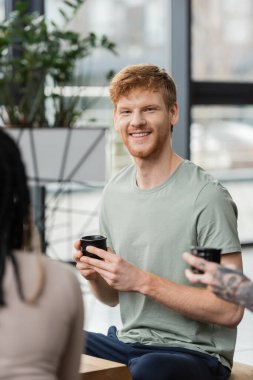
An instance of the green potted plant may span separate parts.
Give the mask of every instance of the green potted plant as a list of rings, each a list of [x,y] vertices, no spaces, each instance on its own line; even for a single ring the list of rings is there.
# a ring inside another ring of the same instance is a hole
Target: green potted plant
[[[21,0],[16,3],[16,8],[0,26],[0,123],[5,126],[24,128],[47,127],[73,127],[80,113],[78,109],[78,95],[66,98],[61,90],[57,92],[52,91],[48,93],[44,90],[48,84],[52,88],[60,89],[73,83],[75,65],[77,61],[90,55],[95,48],[103,48],[116,55],[115,44],[104,35],[99,37],[94,32],[90,32],[87,36],[83,37],[78,33],[67,28],[68,23],[81,6],[85,0],[63,0],[63,6],[59,11],[64,20],[63,26],[59,26],[54,22],[48,22],[44,16],[36,12],[28,13],[26,0]],[[49,116],[46,110],[49,103],[53,113]]]

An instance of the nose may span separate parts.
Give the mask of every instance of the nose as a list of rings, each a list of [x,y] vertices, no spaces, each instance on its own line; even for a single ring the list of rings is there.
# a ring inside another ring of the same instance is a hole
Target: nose
[[[131,119],[130,124],[131,122],[131,126],[135,127],[142,126],[146,124],[146,122],[145,118],[144,118],[142,113],[140,111],[136,110],[137,111],[132,112]]]

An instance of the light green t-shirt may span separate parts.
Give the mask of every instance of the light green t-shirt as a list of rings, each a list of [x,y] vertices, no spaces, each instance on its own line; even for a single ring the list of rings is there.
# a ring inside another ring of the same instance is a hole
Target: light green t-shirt
[[[189,250],[192,245],[204,246],[222,249],[222,253],[239,252],[241,249],[237,231],[237,209],[227,190],[203,170],[185,159],[168,180],[160,186],[146,190],[138,188],[136,184],[136,173],[134,165],[125,169],[115,176],[107,185],[104,191],[100,219],[101,232],[107,236],[109,245],[117,254],[138,267],[174,282],[191,286],[183,273],[187,265],[182,258],[182,253]],[[123,327],[118,333],[118,338],[122,341],[130,343],[138,342],[143,344],[174,347],[182,347],[207,353],[215,356],[225,365],[230,367],[232,362],[236,337],[236,329],[230,329],[214,324],[201,323],[187,318],[141,294],[133,292],[120,292],[120,309]]]

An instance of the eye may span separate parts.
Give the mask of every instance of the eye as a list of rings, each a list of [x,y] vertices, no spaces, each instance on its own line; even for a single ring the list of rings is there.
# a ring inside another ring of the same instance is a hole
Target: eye
[[[157,109],[154,107],[147,107],[147,109],[146,107],[144,111],[147,112],[153,112]]]
[[[130,114],[130,110],[121,110],[120,113],[122,115],[126,115]]]

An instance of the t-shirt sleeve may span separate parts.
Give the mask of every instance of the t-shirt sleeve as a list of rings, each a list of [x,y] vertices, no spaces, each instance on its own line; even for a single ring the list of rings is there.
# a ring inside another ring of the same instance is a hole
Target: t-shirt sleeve
[[[238,235],[237,226],[237,216],[238,214],[236,205],[229,193],[224,187],[219,184],[211,184],[209,183],[200,191],[195,202],[197,239],[199,246],[203,246],[217,248],[221,248],[223,253],[241,252],[241,247]]]

